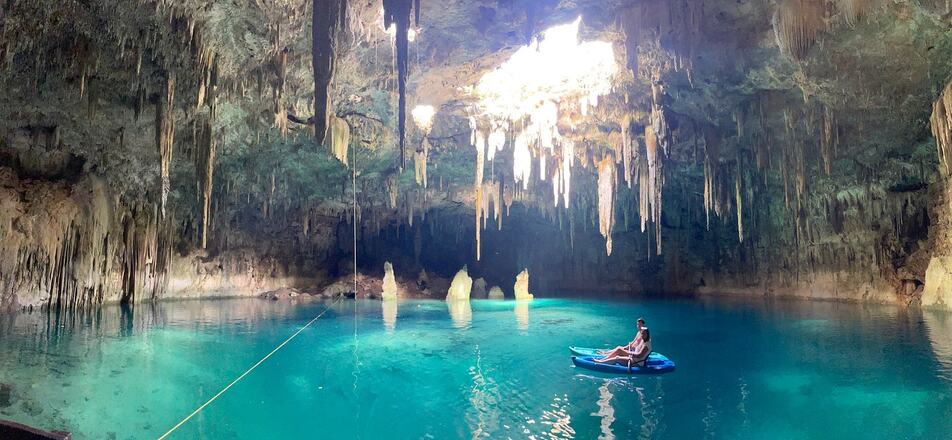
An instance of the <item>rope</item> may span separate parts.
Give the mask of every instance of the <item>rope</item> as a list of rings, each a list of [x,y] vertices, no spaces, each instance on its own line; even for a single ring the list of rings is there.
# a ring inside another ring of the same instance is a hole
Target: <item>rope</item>
[[[183,425],[222,395],[232,387],[292,340],[322,316],[344,296],[340,294],[333,304],[327,306],[316,316],[290,336],[283,342],[249,368],[207,401],[157,439],[163,440]]]
[[[326,313],[329,309],[340,301],[343,295],[339,295],[333,303],[325,307],[322,311],[257,362],[199,407],[157,439],[163,440],[216,400],[233,386],[263,363]],[[352,182],[353,188],[352,204],[353,208],[353,257],[354,273],[353,278],[355,298],[354,307],[354,335],[355,345],[354,354],[355,358],[354,389],[355,393],[357,386],[357,370],[359,363],[357,348],[357,292],[358,288],[357,265],[357,226],[358,218],[356,190],[356,180],[357,153],[355,145],[353,156]]]
[[[357,165],[357,149],[354,145],[353,154],[352,183],[353,188],[352,197],[353,221],[353,256],[354,278],[354,348],[353,352],[354,356],[353,385],[354,399],[358,404],[355,416],[358,426],[360,417],[359,404],[359,398],[357,394],[360,361],[359,357],[358,320],[358,277],[357,257],[358,223],[356,175]],[[359,430],[356,437],[360,438]]]

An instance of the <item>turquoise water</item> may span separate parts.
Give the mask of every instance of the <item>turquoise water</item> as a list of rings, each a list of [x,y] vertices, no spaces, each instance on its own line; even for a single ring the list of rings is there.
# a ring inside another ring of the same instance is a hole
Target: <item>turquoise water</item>
[[[171,436],[176,439],[346,438],[365,439],[535,438],[539,439],[650,438],[692,439],[791,438],[949,438],[952,434],[952,315],[886,307],[788,301],[686,300],[644,300],[634,301],[539,299],[533,302],[475,301],[452,307],[440,301],[357,302],[347,301],[332,306],[325,316]],[[0,391],[0,417],[47,428],[71,430],[79,439],[157,438],[324,308],[323,302],[300,305],[256,300],[170,302],[65,315],[22,313],[0,317],[0,384],[8,384],[6,399]],[[617,378],[573,368],[566,347],[573,344],[598,345],[628,341],[637,316],[647,317],[656,349],[679,363],[677,371],[668,375]]]

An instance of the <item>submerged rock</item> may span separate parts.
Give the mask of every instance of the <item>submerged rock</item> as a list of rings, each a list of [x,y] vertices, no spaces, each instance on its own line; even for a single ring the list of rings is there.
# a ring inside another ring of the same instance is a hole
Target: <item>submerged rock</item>
[[[515,300],[529,300],[533,299],[533,295],[528,291],[529,276],[527,268],[525,269],[517,275],[514,287]]]
[[[446,300],[469,300],[473,282],[472,278],[468,274],[467,267],[465,265],[454,277],[449,288],[446,298]]]
[[[488,298],[491,299],[500,299],[500,300],[505,298],[504,293],[499,286],[492,286],[488,293]]]
[[[5,383],[0,383],[0,408],[5,408],[11,406],[13,402],[13,386]]]

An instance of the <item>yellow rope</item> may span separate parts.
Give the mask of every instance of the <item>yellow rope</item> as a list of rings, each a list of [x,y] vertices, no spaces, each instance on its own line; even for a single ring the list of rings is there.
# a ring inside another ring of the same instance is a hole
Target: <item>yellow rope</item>
[[[190,414],[169,430],[157,439],[163,440],[183,425],[222,395],[234,385],[255,369],[297,336],[314,322],[321,317],[344,296],[340,295],[332,304],[325,307],[321,312],[261,359],[249,368],[210,399],[196,409]]]

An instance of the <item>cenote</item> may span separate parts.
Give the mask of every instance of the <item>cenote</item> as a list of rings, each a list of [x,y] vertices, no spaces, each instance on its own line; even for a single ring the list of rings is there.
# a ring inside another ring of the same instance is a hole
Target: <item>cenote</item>
[[[0,439],[748,439],[952,439],[952,1],[926,0],[0,0]]]
[[[138,305],[133,309],[106,307],[91,313],[58,316],[35,313],[4,318],[0,382],[15,384],[14,399],[0,414],[38,426],[68,426],[78,438],[156,438],[324,308],[331,307],[324,317],[179,430],[173,438],[697,438],[945,438],[952,429],[952,421],[947,416],[952,400],[952,316],[933,312],[918,313],[891,306],[869,306],[823,302],[752,300],[609,300],[539,299],[529,302],[482,300],[459,304],[428,300],[333,302],[299,305],[250,299],[185,301]],[[679,363],[677,371],[666,375],[616,377],[574,368],[568,357],[567,346],[586,342],[599,345],[628,338],[633,316],[650,316],[657,348]]]

